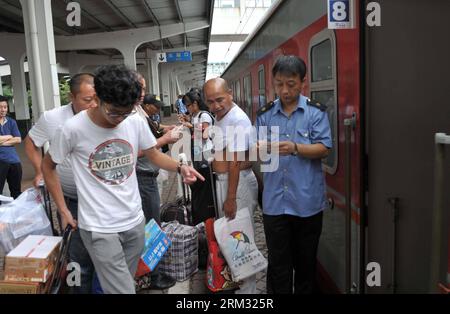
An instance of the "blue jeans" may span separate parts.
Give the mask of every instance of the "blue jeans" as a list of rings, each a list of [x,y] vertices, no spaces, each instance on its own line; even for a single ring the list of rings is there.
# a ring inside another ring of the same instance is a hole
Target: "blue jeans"
[[[137,177],[139,190],[142,202],[142,208],[144,213],[146,224],[153,218],[160,225],[160,198],[158,189],[157,178],[145,175],[137,171]]]
[[[93,263],[82,241],[79,230],[78,228],[77,230],[73,232],[69,249],[69,256],[70,262],[75,262],[80,265],[81,275],[81,286],[76,286],[72,287],[72,292],[76,294],[90,294],[92,291],[92,286],[95,270]],[[78,215],[78,204],[77,200],[66,198],[66,204],[74,219],[77,219]]]

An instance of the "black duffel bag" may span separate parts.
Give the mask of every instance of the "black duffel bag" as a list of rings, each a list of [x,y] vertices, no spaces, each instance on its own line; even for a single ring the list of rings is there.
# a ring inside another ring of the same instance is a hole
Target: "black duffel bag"
[[[181,224],[188,225],[192,225],[192,217],[191,210],[190,206],[191,206],[189,202],[185,202],[183,197],[179,197],[173,201],[167,203],[163,205],[160,209],[160,213],[161,221],[164,222],[178,221]]]
[[[188,190],[189,188],[186,184],[182,183],[182,196],[177,198],[173,201],[168,202],[160,208],[160,214],[161,222],[165,222],[178,221],[180,224],[192,226],[193,225],[191,201]],[[178,175],[178,180],[182,181],[181,175]]]

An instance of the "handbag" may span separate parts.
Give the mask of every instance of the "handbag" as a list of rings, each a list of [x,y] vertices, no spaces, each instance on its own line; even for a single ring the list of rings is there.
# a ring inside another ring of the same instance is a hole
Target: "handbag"
[[[229,220],[225,217],[219,219],[214,222],[214,231],[221,250],[230,268],[233,280],[236,281],[243,280],[254,275],[258,272],[266,269],[268,264],[265,258],[256,246],[254,239],[254,234],[250,214],[248,208],[238,209],[234,219]]]
[[[206,239],[209,253],[207,258],[206,279],[206,284],[209,290],[216,292],[228,290],[233,290],[239,288],[239,283],[233,281],[229,267],[221,252],[215,236],[214,227],[215,218],[210,218],[205,221],[205,227]],[[213,200],[216,219],[218,216],[218,210],[216,194],[214,177],[211,165],[211,163],[209,163],[211,183],[212,187]]]

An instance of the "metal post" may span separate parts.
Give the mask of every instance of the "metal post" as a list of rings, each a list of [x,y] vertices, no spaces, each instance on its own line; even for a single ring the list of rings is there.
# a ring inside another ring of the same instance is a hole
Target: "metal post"
[[[354,115],[353,118],[346,119],[344,120],[345,136],[345,290],[347,294],[350,294],[352,285],[351,282],[352,274],[351,261],[352,253],[351,248],[352,244],[351,233],[351,225],[352,227],[351,218],[352,209],[351,206],[351,174],[352,176],[351,167],[351,136],[352,130],[356,123],[356,119]]]
[[[42,81],[40,79],[39,74],[42,72],[41,67],[40,58],[39,43],[38,30],[36,16],[35,2],[31,0],[23,0],[22,5],[25,3],[27,4],[27,10],[29,21],[29,31],[28,29],[30,39],[31,47],[32,48],[27,51],[31,51],[32,56],[28,56],[29,65],[31,63],[33,68],[30,74],[34,77],[34,79],[36,86],[36,90],[31,92],[36,92],[37,103],[38,111],[38,117],[45,111],[45,106],[44,89]],[[29,62],[31,58],[32,62]]]
[[[443,194],[444,179],[445,145],[450,145],[450,136],[443,133],[435,133],[435,156],[434,179],[434,191],[432,223],[432,228],[430,266],[430,293],[438,293],[438,286],[440,281],[446,281],[443,277],[442,271],[446,265],[443,261],[443,256],[447,257],[448,243],[444,243],[447,236],[446,227],[444,227],[445,221],[443,221],[446,215],[444,213],[444,192]]]

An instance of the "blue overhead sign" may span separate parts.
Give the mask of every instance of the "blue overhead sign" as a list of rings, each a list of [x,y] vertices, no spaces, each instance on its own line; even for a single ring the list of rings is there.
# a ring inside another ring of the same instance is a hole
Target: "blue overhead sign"
[[[187,61],[192,61],[192,58],[191,51],[181,51],[179,52],[167,52],[166,54],[166,58],[167,62]]]

